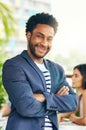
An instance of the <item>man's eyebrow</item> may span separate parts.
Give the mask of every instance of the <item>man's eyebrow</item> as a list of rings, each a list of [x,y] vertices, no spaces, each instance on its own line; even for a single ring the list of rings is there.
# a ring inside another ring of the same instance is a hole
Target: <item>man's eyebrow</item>
[[[37,34],[39,34],[43,36],[44,36],[46,35],[41,32],[37,32]],[[52,36],[48,36],[52,38],[54,36],[50,35]]]
[[[36,33],[44,36],[44,34],[40,32],[38,32]]]

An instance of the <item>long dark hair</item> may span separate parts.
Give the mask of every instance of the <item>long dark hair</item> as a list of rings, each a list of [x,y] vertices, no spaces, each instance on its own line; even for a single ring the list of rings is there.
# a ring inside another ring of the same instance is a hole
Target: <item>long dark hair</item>
[[[83,78],[83,84],[82,82],[83,86],[82,85],[83,89],[86,89],[86,64],[80,64],[76,66],[75,65],[74,69],[78,69],[80,72]]]

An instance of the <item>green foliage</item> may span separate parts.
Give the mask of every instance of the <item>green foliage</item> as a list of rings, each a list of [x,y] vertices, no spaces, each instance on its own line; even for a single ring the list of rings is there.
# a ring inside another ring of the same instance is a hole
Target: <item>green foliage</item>
[[[3,86],[2,81],[2,70],[3,64],[7,57],[7,56],[4,52],[1,46],[0,48],[0,108],[1,106],[1,105],[7,101],[8,97],[6,92]]]
[[[1,105],[7,101],[8,97],[6,92],[3,86],[2,81],[2,67],[4,62],[8,57],[6,53],[5,54],[3,45],[6,44],[9,40],[9,38],[15,34],[15,28],[16,22],[13,16],[14,12],[13,14],[13,10],[11,10],[11,7],[7,6],[5,3],[1,2],[0,3],[0,22],[2,26],[0,26],[0,33],[5,35],[3,36],[5,37],[1,37],[1,34],[0,37],[0,108],[1,106]],[[2,44],[3,42],[4,44]]]
[[[3,27],[1,26],[0,29],[2,29],[3,31],[2,33],[4,32],[5,33],[5,37],[4,38],[0,38],[0,45],[1,43],[5,43],[8,42],[9,39],[10,37],[11,36],[14,35],[15,32],[15,24],[16,24],[16,22],[12,14],[14,12],[12,10],[10,10],[10,7],[5,4],[1,2],[0,2],[0,20],[2,23],[3,24]],[[3,28],[3,29],[2,28]]]

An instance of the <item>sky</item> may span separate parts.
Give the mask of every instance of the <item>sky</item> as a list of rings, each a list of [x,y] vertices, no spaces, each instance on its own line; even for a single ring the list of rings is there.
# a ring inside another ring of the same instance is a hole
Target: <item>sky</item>
[[[59,26],[58,27],[58,31],[55,37],[54,42],[54,48],[53,46],[54,52],[63,53],[63,55],[65,50],[65,55],[69,53],[70,49],[77,49],[77,50],[82,52],[82,53],[86,54],[86,46],[85,48],[86,42],[86,0],[51,0],[52,4],[52,12],[56,18],[58,22]]]

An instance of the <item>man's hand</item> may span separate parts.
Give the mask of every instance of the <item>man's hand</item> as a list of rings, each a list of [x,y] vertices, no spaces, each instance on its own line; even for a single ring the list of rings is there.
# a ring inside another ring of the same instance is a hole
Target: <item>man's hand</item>
[[[33,94],[33,95],[38,101],[43,102],[45,101],[45,98],[43,94]]]
[[[64,95],[68,95],[69,93],[69,88],[67,86],[63,86],[56,94],[58,96]],[[43,102],[45,101],[45,99],[44,95],[39,93],[40,94],[35,93],[37,94],[34,93],[33,95],[38,101]]]
[[[68,95],[69,93],[69,88],[67,86],[63,86],[56,94],[58,96],[64,95]]]

